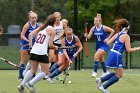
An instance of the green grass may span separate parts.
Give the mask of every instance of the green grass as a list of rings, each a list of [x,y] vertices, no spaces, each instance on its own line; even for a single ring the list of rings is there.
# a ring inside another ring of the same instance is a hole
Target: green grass
[[[62,82],[58,81],[52,84],[49,84],[46,80],[42,80],[35,85],[36,89],[37,89],[37,93],[102,93],[97,89],[96,85],[95,80],[96,79],[91,77],[91,70],[73,71],[72,69],[70,72],[70,76],[67,77],[66,84],[62,84]],[[110,87],[109,89],[111,92],[112,93],[139,93],[140,89],[140,73],[139,75],[140,70],[134,69],[136,70],[125,70],[124,73],[125,73],[124,78],[123,78],[117,83]],[[21,82],[17,81],[17,75],[18,71],[16,70],[0,70],[1,75],[0,78],[0,93],[18,93],[17,88],[17,87],[20,83]],[[73,82],[70,84],[67,83],[69,80]],[[26,89],[27,93],[31,93],[27,90],[29,89]],[[99,70],[99,73],[103,72],[100,70]],[[98,74],[100,75],[102,74]]]

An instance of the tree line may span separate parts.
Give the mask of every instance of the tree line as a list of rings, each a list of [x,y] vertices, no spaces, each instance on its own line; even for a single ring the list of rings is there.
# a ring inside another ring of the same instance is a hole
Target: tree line
[[[110,26],[112,26],[112,22],[116,19],[121,18],[125,18],[129,20],[132,28],[131,33],[140,33],[139,29],[140,24],[139,19],[140,21],[140,10],[139,12],[140,6],[140,0],[78,0],[78,32],[82,33],[84,29],[85,23],[89,23],[88,24],[89,29],[93,25],[93,18],[97,15],[95,14],[99,13],[103,16],[102,17],[103,24]],[[74,16],[74,0],[34,0],[34,7],[32,7],[32,0],[0,0],[0,26],[1,24],[4,28],[6,32],[7,28],[7,26],[12,25],[18,25],[22,27],[28,20],[28,13],[32,8],[38,15],[38,21],[40,22],[44,22],[44,21],[49,14],[54,12],[57,11],[61,12],[62,14],[62,18],[65,18],[69,20],[69,26],[73,28]]]

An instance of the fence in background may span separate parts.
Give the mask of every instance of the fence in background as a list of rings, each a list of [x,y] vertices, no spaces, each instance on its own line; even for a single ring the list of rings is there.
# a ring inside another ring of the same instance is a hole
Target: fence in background
[[[19,46],[20,35],[18,34],[10,34],[6,33],[0,36],[0,56],[17,64],[19,64],[20,59]],[[95,41],[93,41],[93,39],[88,42],[89,46],[89,55],[87,58],[85,55],[85,48],[83,48],[83,50],[80,54],[75,61],[72,66],[72,69],[78,70],[82,69],[93,68],[93,61],[95,50]],[[124,52],[123,55],[124,65],[123,63],[125,69],[126,68],[132,68],[130,69],[136,68],[140,68],[140,58],[139,54],[140,56],[140,51],[136,51],[138,52],[130,53]],[[132,47],[136,46],[140,46],[140,35],[138,34],[132,34],[131,37],[132,42],[131,43]],[[9,66],[11,65],[4,63],[1,59],[0,61],[0,69],[16,69],[12,66]],[[84,47],[84,39],[81,39],[81,41]],[[105,56],[105,59],[107,59],[108,52]],[[11,41],[11,39],[12,39],[14,40]],[[9,42],[10,39],[10,43]]]

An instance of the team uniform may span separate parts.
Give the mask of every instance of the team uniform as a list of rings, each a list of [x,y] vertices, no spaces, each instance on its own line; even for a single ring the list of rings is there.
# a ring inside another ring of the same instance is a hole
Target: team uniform
[[[72,38],[73,39],[69,42],[66,37],[64,37],[65,45],[66,47],[70,47],[75,46],[76,41],[73,33]],[[70,48],[66,49],[66,51],[68,55],[71,60],[73,59],[73,56],[77,51],[76,47],[72,48]],[[63,49],[59,49],[59,53],[57,54],[63,54]]]
[[[99,49],[101,49],[105,52],[107,52],[109,48],[109,47],[105,42],[104,44],[104,40],[108,37],[109,34],[108,33],[104,31],[103,26],[102,24],[100,28],[101,29],[97,29],[96,25],[93,32],[95,34],[93,34],[96,40],[96,51]]]
[[[126,34],[126,32],[121,32],[123,33],[120,32],[117,37],[114,41],[114,44],[108,56],[107,67],[112,68],[121,68],[119,69],[123,68],[122,54],[125,49],[125,44],[119,41],[119,37],[123,34]]]
[[[56,32],[56,34],[54,38],[54,44],[58,46],[62,46],[61,45],[59,38],[61,33],[62,33],[63,29],[63,25],[62,21],[60,21],[60,25],[58,26],[54,25],[54,27],[53,27]]]
[[[38,33],[36,41],[33,47],[32,48],[31,53],[30,51],[31,55],[30,60],[34,60],[38,62],[47,63],[49,63],[48,56],[48,52],[47,54],[48,48],[49,41],[48,41],[50,37],[46,32],[48,28],[52,28],[52,26],[48,26],[48,27]]]
[[[29,27],[25,34],[25,37],[28,39],[30,33],[37,28],[38,28],[38,26],[37,22],[35,26],[31,26],[33,25],[29,22],[27,23],[29,23]],[[20,50],[29,50],[30,49],[28,44],[30,43],[22,39],[20,41]],[[35,37],[34,36],[32,42],[34,45],[35,39]]]

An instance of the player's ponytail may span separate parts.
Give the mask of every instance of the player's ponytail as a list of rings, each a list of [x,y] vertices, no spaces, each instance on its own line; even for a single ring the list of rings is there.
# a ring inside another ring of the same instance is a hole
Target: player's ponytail
[[[44,23],[40,28],[40,30],[41,30],[45,29],[48,25],[53,26],[56,20],[55,16],[51,14],[52,15],[49,15]]]
[[[125,19],[119,19],[117,20],[116,20],[112,23],[114,23],[113,28],[116,32],[117,33],[122,31],[127,30],[129,29],[129,25],[130,25],[129,21],[128,21]]]

